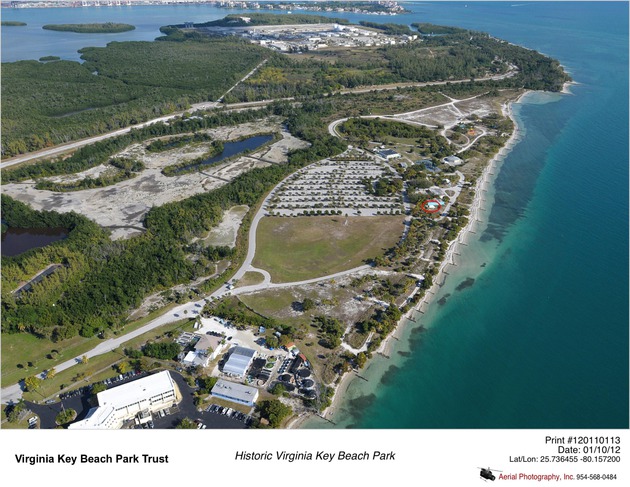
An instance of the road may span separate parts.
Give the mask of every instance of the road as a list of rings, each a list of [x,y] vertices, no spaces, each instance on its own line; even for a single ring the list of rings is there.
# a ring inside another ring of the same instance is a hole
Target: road
[[[422,126],[432,128],[438,128],[436,126],[410,120],[402,117],[407,117],[414,116],[421,113],[439,108],[451,106],[456,108],[456,104],[459,103],[469,101],[485,94],[486,93],[463,99],[456,99],[448,97],[450,101],[445,103],[428,107],[413,111],[390,115],[367,115],[341,118],[330,123],[328,127],[329,134],[336,137],[342,137],[337,130],[338,125],[352,118],[378,119],[395,121],[413,125]],[[442,132],[442,136],[446,130],[446,127]]]
[[[197,111],[214,109],[221,107],[229,110],[243,108],[266,105],[278,101],[293,101],[294,97],[233,104],[223,104],[218,101],[197,103],[192,105],[190,109],[153,119],[145,122],[104,134],[79,140],[34,152],[24,154],[11,158],[0,163],[0,169],[36,159],[49,158],[65,153],[96,142],[127,133],[131,130],[145,127],[156,123],[163,122],[182,116],[185,112],[192,113]],[[469,79],[461,80],[443,81],[416,83],[404,83],[382,86],[374,86],[348,90],[341,90],[334,93],[341,94],[363,93],[373,91],[393,90],[403,87],[418,87],[436,85],[457,84],[469,82]],[[498,80],[514,76],[519,69],[511,65],[509,72],[499,75],[477,79],[476,81]],[[265,64],[267,60],[264,61],[242,78],[218,99],[221,100],[239,84],[253,75],[255,71]]]
[[[243,263],[234,275],[233,280],[237,281],[247,272],[260,272],[264,278],[263,282],[258,284],[241,288],[228,289],[227,284],[211,294],[211,298],[219,298],[225,295],[235,295],[248,293],[271,288],[283,288],[313,283],[336,278],[359,271],[369,269],[367,265],[321,277],[302,281],[275,284],[271,282],[271,277],[268,272],[252,266],[256,248],[256,233],[258,224],[265,214],[266,203],[272,198],[281,181],[266,197],[253,219],[249,230],[248,251]],[[136,330],[116,338],[106,340],[84,354],[89,358],[112,351],[128,341],[142,334],[169,323],[182,319],[183,317],[196,315],[205,304],[205,299],[180,305]],[[73,147],[77,147],[120,134],[128,132],[132,127],[110,133],[42,151],[37,156],[33,153],[20,156],[27,160],[43,156],[42,152],[48,152],[55,151],[64,152]],[[0,389],[0,403],[14,402],[20,399],[23,391],[20,383]],[[65,370],[81,362],[81,357],[76,357],[55,366],[57,373]],[[147,122],[134,127],[146,126],[161,121],[167,120],[181,115],[174,114]],[[18,161],[14,158],[9,161],[2,163],[0,167],[5,167],[25,160]],[[197,111],[202,106],[217,105],[216,101],[195,105]],[[415,86],[425,86],[429,84],[445,84],[445,82],[428,83],[419,84]],[[340,136],[333,130],[329,124],[329,132],[336,136]],[[453,100],[443,105],[453,104],[457,100]],[[254,72],[250,72],[243,79],[251,76]],[[339,123],[346,119],[342,119],[332,123]],[[43,378],[44,372],[37,376]],[[501,77],[508,77],[509,72]],[[263,61],[256,69],[265,63]],[[383,89],[396,89],[392,87]]]

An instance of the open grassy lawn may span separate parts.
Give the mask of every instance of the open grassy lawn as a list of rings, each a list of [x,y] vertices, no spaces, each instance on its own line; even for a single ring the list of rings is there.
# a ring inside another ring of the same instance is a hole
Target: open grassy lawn
[[[1,383],[2,387],[14,384],[24,377],[34,375],[50,368],[73,357],[78,356],[97,345],[99,341],[97,337],[89,339],[78,336],[56,343],[44,338],[38,338],[33,335],[25,333],[18,334],[2,334],[1,347]],[[47,357],[53,350],[57,350],[60,354],[53,359]],[[33,365],[28,367],[30,361]]]
[[[264,281],[264,276],[258,272],[253,272],[249,271],[251,272],[246,272],[243,276],[238,282],[236,286],[237,288],[244,287],[261,283]]]
[[[48,369],[73,357],[80,356],[98,345],[101,339],[97,337],[87,338],[77,336],[70,339],[55,343],[45,338],[38,338],[28,333],[10,334],[3,333],[1,340],[1,386],[5,387],[16,383],[25,377],[35,375]],[[177,305],[176,303],[172,303],[158,310],[141,319],[127,325],[124,329],[123,334],[138,328]],[[59,353],[53,358],[48,357],[54,349]],[[27,366],[30,361],[33,365],[31,367]]]
[[[253,264],[270,272],[273,282],[291,282],[321,277],[362,265],[366,259],[382,255],[384,251],[397,243],[403,232],[403,216],[349,217],[346,224],[346,217],[296,217],[292,218],[274,217],[265,217],[260,221],[257,232],[257,249]]]
[[[87,364],[78,364],[63,371],[58,372],[53,379],[43,380],[40,388],[33,392],[26,392],[23,398],[33,401],[39,401],[57,394],[63,389],[74,389],[118,374],[111,367],[122,360],[128,360],[123,353],[123,348],[136,348],[150,339],[154,339],[170,331],[176,334],[180,331],[193,331],[193,320],[183,319],[150,331],[141,335],[126,343],[116,350],[90,358]],[[77,381],[72,380],[82,373],[84,377]]]

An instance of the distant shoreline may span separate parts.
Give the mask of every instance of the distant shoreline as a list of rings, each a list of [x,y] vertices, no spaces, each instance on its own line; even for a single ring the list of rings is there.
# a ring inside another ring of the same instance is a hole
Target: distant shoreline
[[[242,2],[246,6],[236,7],[222,5],[216,0],[207,0],[200,2],[196,0],[180,0],[176,6],[207,6],[229,10],[266,11],[292,13],[287,7],[295,3],[290,1],[279,1],[274,4],[276,8],[270,9],[253,6],[258,2]],[[410,11],[397,4],[388,9],[382,10],[365,10],[365,8],[373,8],[368,0],[363,1],[351,0],[352,3],[361,5],[351,9],[341,6],[330,10],[334,12],[357,13],[366,15],[387,16],[393,16],[410,13]],[[173,6],[171,3],[156,1],[144,3],[148,0],[115,0],[111,3],[101,3],[96,0],[87,0],[80,8],[135,7],[150,7]],[[2,9],[37,9],[60,8],[77,8],[76,2],[67,0],[42,2],[35,0],[26,0],[15,6],[2,4]],[[306,8],[302,7],[299,11],[312,12],[328,12],[319,7],[315,5]],[[332,0],[343,5],[350,3],[346,1]]]

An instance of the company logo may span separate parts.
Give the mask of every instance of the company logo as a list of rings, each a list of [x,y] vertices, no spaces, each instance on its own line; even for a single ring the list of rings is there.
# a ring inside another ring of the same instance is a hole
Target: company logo
[[[486,481],[491,480],[489,481],[493,481],[497,478],[494,474],[492,469],[490,467],[486,468],[479,467],[480,471],[480,478]],[[502,472],[499,470],[494,469],[496,470],[493,471],[497,472]]]

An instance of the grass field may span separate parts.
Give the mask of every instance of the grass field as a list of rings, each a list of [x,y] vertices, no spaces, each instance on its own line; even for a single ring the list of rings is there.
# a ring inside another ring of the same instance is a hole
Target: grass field
[[[97,346],[102,340],[97,337],[85,338],[80,336],[76,336],[70,339],[55,343],[45,338],[38,338],[31,334],[24,333],[14,334],[3,333],[1,341],[1,386],[5,387],[16,383],[23,378],[37,374],[46,370],[73,357],[79,356]],[[145,317],[127,325],[124,329],[123,334],[138,328],[177,305],[176,303],[172,303],[152,313]],[[58,355],[52,359],[47,357],[54,350],[58,351]],[[32,367],[26,366],[29,362],[33,363]]]
[[[253,264],[257,267],[269,271],[273,282],[290,282],[310,279],[324,276],[362,265],[366,259],[376,257],[397,243],[403,232],[403,216],[378,216],[374,217],[349,217],[346,225],[346,217],[297,217],[293,218],[267,217],[260,221],[257,232],[257,249]]]
[[[262,283],[264,280],[264,276],[258,272],[253,272],[249,271],[251,272],[246,272],[243,276],[238,282],[236,286],[238,288]]]
[[[23,393],[24,400],[39,401],[59,393],[63,389],[74,389],[118,374],[111,367],[122,360],[128,360],[123,353],[123,348],[136,348],[148,340],[153,339],[170,331],[193,331],[193,322],[187,318],[147,332],[127,342],[114,351],[93,357],[85,364],[78,364],[56,374],[54,378],[42,381],[40,388],[35,391]],[[84,373],[85,377],[77,382],[71,380],[80,373]],[[34,375],[32,373],[23,375]]]

